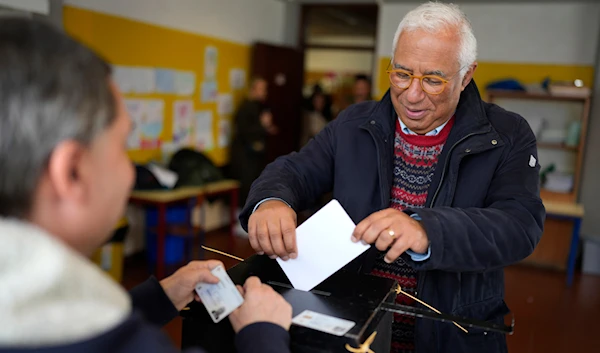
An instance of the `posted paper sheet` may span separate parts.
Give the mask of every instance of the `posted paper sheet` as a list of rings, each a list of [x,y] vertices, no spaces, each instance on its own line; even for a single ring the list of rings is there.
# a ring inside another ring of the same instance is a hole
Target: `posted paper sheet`
[[[298,258],[285,261],[278,258],[276,259],[295,289],[309,291],[367,250],[371,246],[360,243],[353,243],[350,239],[355,228],[355,224],[337,200],[332,200],[325,206],[297,228],[296,233],[296,238],[298,250]]]

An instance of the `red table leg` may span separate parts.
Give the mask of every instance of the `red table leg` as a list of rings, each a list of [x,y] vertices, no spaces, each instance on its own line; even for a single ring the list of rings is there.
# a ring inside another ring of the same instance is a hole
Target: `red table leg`
[[[157,254],[156,263],[157,267],[156,271],[156,275],[159,280],[165,278],[165,249],[166,227],[166,204],[158,204],[158,215],[157,238]]]
[[[234,244],[235,236],[235,232],[237,224],[236,212],[238,208],[239,194],[239,188],[233,188],[230,192],[230,240],[232,247]]]

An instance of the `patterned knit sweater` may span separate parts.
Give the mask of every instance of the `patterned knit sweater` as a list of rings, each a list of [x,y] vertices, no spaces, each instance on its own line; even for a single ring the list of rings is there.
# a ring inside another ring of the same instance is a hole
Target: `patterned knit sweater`
[[[411,135],[404,133],[398,120],[396,126],[394,149],[395,153],[393,174],[394,175],[390,207],[403,211],[408,208],[420,208],[424,207],[437,163],[442,150],[454,122],[453,117],[436,136]],[[403,290],[412,294],[416,291],[417,285],[416,271],[400,258],[392,264],[388,264],[383,261],[385,252],[381,252],[372,273],[377,276],[394,279],[398,281]],[[392,353],[409,353],[414,352],[414,331],[415,317],[395,314],[392,329]],[[414,305],[414,301],[401,294],[396,297],[396,304]]]

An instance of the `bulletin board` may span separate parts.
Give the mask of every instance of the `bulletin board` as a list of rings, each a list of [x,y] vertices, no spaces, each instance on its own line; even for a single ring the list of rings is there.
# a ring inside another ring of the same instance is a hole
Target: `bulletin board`
[[[235,108],[246,95],[248,86],[251,50],[249,46],[209,37],[162,27],[73,7],[65,6],[63,17],[65,31],[72,36],[95,50],[114,66],[113,77],[123,92],[128,110],[133,120],[139,119],[128,143],[130,147],[129,156],[136,164],[162,160],[164,150],[173,150],[186,146],[193,147],[204,152],[217,166],[225,165],[228,161],[232,119]]]

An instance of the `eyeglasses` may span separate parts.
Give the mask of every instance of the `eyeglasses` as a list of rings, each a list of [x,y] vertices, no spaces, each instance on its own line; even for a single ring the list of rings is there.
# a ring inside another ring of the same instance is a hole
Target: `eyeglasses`
[[[407,71],[402,69],[396,69],[392,70],[387,70],[391,84],[399,89],[408,89],[412,83],[413,78],[419,78],[422,89],[427,93],[433,95],[439,95],[444,91],[445,87],[449,80],[436,75],[428,75],[420,76],[414,75]],[[460,69],[457,73],[461,71]]]

